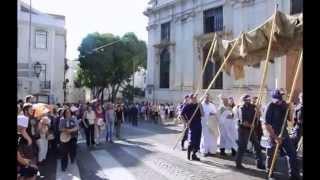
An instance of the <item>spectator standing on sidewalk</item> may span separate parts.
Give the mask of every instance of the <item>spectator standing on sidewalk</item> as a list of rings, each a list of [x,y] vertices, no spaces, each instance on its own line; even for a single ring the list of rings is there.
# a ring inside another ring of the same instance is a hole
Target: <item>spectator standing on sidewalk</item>
[[[169,117],[171,121],[174,117],[175,107],[172,102],[169,107]]]
[[[105,114],[103,109],[100,103],[98,104],[97,104],[95,112],[96,113],[95,130],[96,144],[99,144],[100,142],[100,137],[102,133],[102,132],[105,128],[105,122],[104,124],[105,118]]]
[[[91,105],[87,105],[87,107],[84,112],[83,119],[82,117],[82,122],[84,129],[86,138],[86,142],[88,147],[93,146],[95,146],[94,129],[94,124],[96,117],[96,115],[94,111],[93,110]]]
[[[120,138],[120,133],[121,125],[124,121],[124,115],[123,110],[120,104],[117,104],[115,114],[116,112],[116,136],[119,140]]]
[[[138,124],[138,119],[137,121],[138,116],[137,118],[138,114],[138,110],[136,106],[134,105],[132,105],[130,112],[130,113],[132,117],[132,124],[133,126],[137,126]]]
[[[108,142],[113,143],[112,136],[113,138],[113,133],[115,121],[115,113],[114,109],[113,104],[109,102],[106,107],[107,108],[105,112],[106,124],[106,142]]]

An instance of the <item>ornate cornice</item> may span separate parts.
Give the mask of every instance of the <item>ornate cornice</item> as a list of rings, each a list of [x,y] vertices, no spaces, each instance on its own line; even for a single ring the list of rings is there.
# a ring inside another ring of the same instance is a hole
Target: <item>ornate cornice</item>
[[[155,29],[158,29],[156,28],[160,25],[156,24],[152,24],[146,27],[147,31]]]
[[[193,19],[191,18],[195,17],[196,13],[193,11],[189,11],[191,12],[187,12],[182,14],[175,17],[175,22],[180,22],[178,21],[185,22],[189,19]]]

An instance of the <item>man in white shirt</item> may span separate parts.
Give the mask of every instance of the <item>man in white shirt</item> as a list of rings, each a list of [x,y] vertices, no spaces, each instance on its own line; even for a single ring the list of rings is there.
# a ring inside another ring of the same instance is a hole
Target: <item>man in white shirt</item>
[[[28,142],[26,143],[30,146],[32,144],[32,140],[30,136],[27,132],[27,130],[29,123],[29,117],[32,113],[32,104],[28,103],[25,103],[23,107],[23,114],[18,115],[17,118],[18,134],[22,139],[23,137],[22,142]]]
[[[204,154],[204,156],[213,155],[211,154],[216,154],[217,148],[217,143],[219,135],[219,128],[218,119],[216,116],[217,110],[214,104],[210,102],[210,98],[209,94],[207,94],[205,100],[202,104],[204,115],[202,118],[201,122],[202,126],[202,134],[200,146],[200,152]]]

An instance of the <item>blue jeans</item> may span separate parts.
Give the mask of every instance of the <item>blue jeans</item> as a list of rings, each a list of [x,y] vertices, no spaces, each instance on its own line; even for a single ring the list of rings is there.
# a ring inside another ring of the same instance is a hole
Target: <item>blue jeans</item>
[[[106,125],[106,131],[107,129],[106,136],[106,141],[112,141],[114,126],[114,121],[108,121]]]

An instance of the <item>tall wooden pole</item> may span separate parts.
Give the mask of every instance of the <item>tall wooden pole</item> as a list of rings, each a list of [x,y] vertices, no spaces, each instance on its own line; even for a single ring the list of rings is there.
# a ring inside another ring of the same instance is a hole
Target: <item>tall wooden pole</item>
[[[288,101],[288,105],[285,116],[283,122],[282,126],[281,131],[278,137],[281,138],[282,138],[284,131],[286,127],[286,124],[291,102],[292,100],[297,81],[300,68],[301,68],[303,56],[303,51],[301,51],[301,53],[294,77],[293,82],[290,93]],[[269,172],[268,177],[270,178],[273,172],[276,160],[278,156],[278,153],[280,149],[280,145],[281,144],[277,143],[274,153],[272,161]]]

